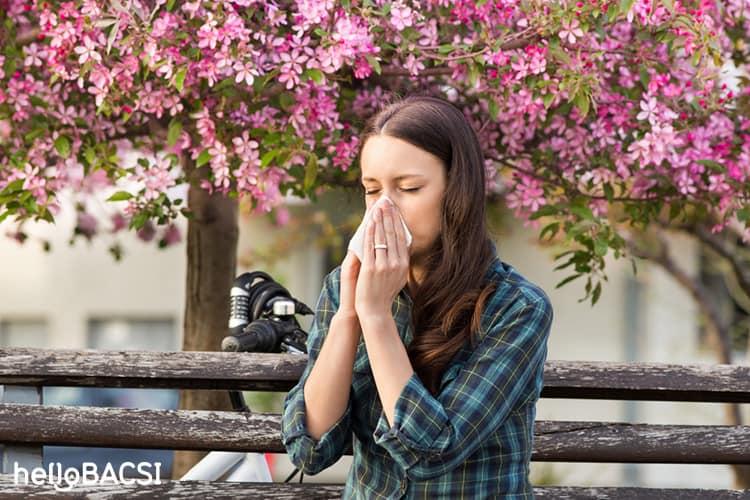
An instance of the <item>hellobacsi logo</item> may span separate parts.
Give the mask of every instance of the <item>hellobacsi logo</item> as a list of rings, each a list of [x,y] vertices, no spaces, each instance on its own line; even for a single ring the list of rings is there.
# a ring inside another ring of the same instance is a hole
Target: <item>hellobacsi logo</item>
[[[14,481],[16,485],[26,485],[30,483],[36,485],[50,484],[58,491],[69,491],[77,486],[109,484],[113,483],[128,485],[133,484],[146,485],[161,484],[161,462],[141,462],[137,464],[125,461],[116,469],[111,463],[107,463],[103,470],[99,471],[97,464],[93,462],[83,462],[81,468],[70,467],[63,469],[60,463],[49,463],[47,469],[39,466],[29,470],[14,461]]]

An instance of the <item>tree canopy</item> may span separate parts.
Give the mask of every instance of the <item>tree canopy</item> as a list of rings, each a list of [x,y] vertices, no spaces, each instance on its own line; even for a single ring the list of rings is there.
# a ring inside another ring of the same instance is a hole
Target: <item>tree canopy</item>
[[[177,240],[173,220],[191,213],[184,201],[168,196],[168,189],[191,182],[210,192],[238,198],[260,214],[283,209],[284,194],[313,198],[325,186],[358,185],[355,153],[363,120],[390,98],[412,92],[442,96],[458,104],[476,127],[485,153],[489,196],[501,194],[514,213],[540,228],[540,239],[565,239],[569,249],[557,257],[571,273],[564,281],[587,276],[586,293],[595,301],[600,292],[606,254],[626,255],[623,231],[661,221],[709,221],[715,232],[730,228],[749,241],[750,93],[747,77],[750,1],[584,0],[430,0],[412,1],[350,0],[212,1],[138,0],[2,1],[0,36],[0,221],[12,216],[20,228],[26,220],[55,221],[61,190],[70,189],[81,197],[78,232],[91,238],[98,224],[86,211],[85,198],[95,191],[109,190],[114,229],[163,228],[162,245]]]

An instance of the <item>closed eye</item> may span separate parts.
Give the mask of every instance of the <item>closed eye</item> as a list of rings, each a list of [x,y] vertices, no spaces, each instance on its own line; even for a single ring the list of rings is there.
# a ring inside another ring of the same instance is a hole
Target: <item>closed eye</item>
[[[408,189],[402,189],[402,191],[411,192],[417,191],[422,188],[412,188]],[[365,195],[370,195],[375,194],[380,190],[372,190],[374,191],[365,192]]]

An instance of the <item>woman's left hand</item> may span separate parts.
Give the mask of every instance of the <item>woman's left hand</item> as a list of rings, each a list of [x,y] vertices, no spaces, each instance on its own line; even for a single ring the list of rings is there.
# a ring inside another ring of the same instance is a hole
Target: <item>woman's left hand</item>
[[[364,240],[364,260],[361,266],[355,294],[355,308],[360,321],[372,315],[390,314],[394,299],[407,283],[409,268],[409,249],[406,243],[406,237],[402,223],[396,207],[387,200],[375,208],[372,219],[366,230]],[[374,249],[375,243],[388,245],[386,249]]]

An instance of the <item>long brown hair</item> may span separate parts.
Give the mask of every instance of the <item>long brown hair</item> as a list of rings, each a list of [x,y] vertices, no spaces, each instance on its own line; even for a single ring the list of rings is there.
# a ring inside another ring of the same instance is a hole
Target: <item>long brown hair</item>
[[[441,233],[425,258],[425,271],[422,283],[413,295],[412,323],[414,336],[408,350],[410,359],[417,374],[431,393],[436,394],[443,371],[457,352],[469,341],[474,344],[473,332],[479,332],[480,321],[486,300],[495,289],[495,283],[480,283],[493,259],[493,243],[487,228],[485,210],[486,179],[483,154],[475,131],[460,109],[447,100],[429,96],[412,95],[392,101],[369,118],[360,137],[358,158],[367,139],[373,135],[382,134],[403,140],[438,157],[444,165],[447,180],[441,215]]]

